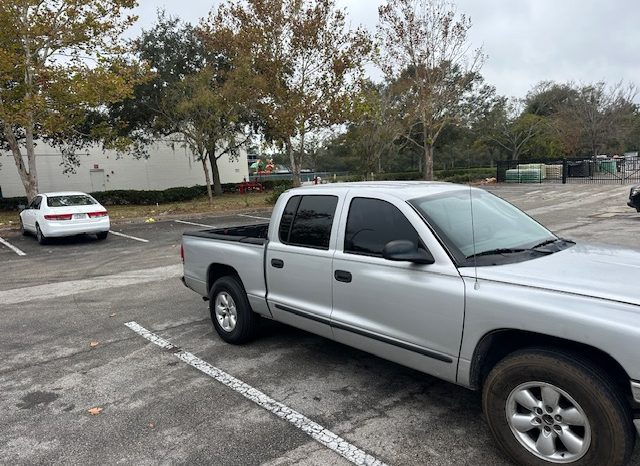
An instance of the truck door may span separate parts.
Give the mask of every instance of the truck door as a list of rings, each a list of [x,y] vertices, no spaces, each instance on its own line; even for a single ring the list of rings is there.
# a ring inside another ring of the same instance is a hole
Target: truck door
[[[267,299],[274,318],[285,323],[328,337],[333,336],[329,325],[332,306],[332,263],[337,233],[337,224],[334,220],[339,198],[331,195],[310,194],[301,196],[293,196],[287,202],[278,227],[277,238],[270,238],[266,254],[266,276],[268,291]]]
[[[464,316],[464,283],[456,268],[419,215],[404,201],[371,197],[349,197],[345,201],[346,222],[342,221],[333,262],[333,308],[331,323],[336,340],[451,381],[455,380]],[[386,260],[382,256],[383,247],[391,240],[409,240],[431,252],[437,262],[428,265]]]

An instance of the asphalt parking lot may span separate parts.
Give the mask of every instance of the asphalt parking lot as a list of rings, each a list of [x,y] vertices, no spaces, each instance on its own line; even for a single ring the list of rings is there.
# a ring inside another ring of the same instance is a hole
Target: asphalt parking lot
[[[0,352],[0,464],[179,463],[241,465],[348,464],[346,460],[308,435],[301,426],[308,420],[338,436],[370,460],[393,465],[510,465],[495,447],[482,416],[478,394],[325,339],[275,323],[265,323],[258,340],[246,346],[228,346],[217,337],[210,322],[207,304],[180,283],[179,243],[182,232],[199,228],[264,222],[268,210],[213,217],[171,219],[150,223],[117,223],[105,242],[83,237],[58,240],[41,247],[32,236],[22,237],[16,231],[0,230],[0,237],[11,246],[0,244]],[[629,186],[553,185],[494,185],[487,189],[515,204],[565,238],[640,248],[640,214],[626,206]],[[212,366],[263,393],[262,406],[213,378]],[[133,321],[177,347],[160,347],[124,325]],[[284,419],[265,408],[271,401],[306,418],[301,422]],[[185,363],[184,353],[199,358],[200,371]],[[640,464],[640,448],[636,448],[633,464]],[[100,414],[89,414],[91,408],[101,408]]]

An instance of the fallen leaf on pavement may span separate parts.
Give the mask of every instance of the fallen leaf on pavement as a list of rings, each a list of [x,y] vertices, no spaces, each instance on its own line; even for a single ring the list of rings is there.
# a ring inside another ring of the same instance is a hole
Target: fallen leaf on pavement
[[[116,313],[112,313],[112,315],[111,313],[109,317],[115,317],[116,315]]]
[[[98,346],[99,344],[99,342],[97,341],[91,341],[89,345],[91,347],[89,348],[94,348]]]
[[[92,415],[98,415],[102,413],[103,412],[103,408],[99,407],[94,407],[89,409],[88,408],[88,413]]]
[[[147,425],[151,428],[154,428],[155,427],[155,423],[151,422]]]

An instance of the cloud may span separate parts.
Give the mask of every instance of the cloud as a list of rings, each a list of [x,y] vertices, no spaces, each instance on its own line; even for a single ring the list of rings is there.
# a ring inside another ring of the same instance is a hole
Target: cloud
[[[473,47],[482,46],[488,57],[482,71],[487,81],[496,86],[499,94],[523,96],[537,83],[543,80],[589,82],[604,80],[612,84],[622,80],[640,85],[640,62],[637,49],[640,42],[640,28],[636,24],[640,14],[640,3],[636,0],[457,0],[457,11],[469,15],[473,23],[470,37]],[[164,7],[169,14],[176,15],[195,24],[220,1],[192,0],[145,0],[136,11],[140,18],[139,24],[130,33],[136,35],[142,27],[149,28],[156,17],[156,9]],[[338,6],[347,9],[351,26],[363,25],[374,32],[377,21],[377,9],[383,0],[337,0]]]

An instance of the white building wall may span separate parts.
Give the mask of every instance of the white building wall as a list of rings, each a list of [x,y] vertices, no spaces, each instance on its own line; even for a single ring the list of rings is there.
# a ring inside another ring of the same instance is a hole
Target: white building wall
[[[79,156],[81,163],[74,174],[62,174],[62,157],[59,151],[39,142],[36,149],[38,175],[40,192],[67,190],[74,190],[86,192],[121,189],[150,190],[160,190],[172,187],[188,187],[198,185],[205,185],[204,173],[201,162],[195,160],[188,150],[177,143],[172,147],[170,143],[158,142],[148,148],[149,159],[136,159],[128,155],[118,157],[114,151],[103,151],[97,148],[90,150],[88,154]],[[14,160],[10,153],[4,153],[0,158],[0,187],[4,197],[24,196],[25,194]],[[236,183],[249,178],[246,150],[241,149],[237,160],[231,160],[225,155],[218,160],[221,183]]]

